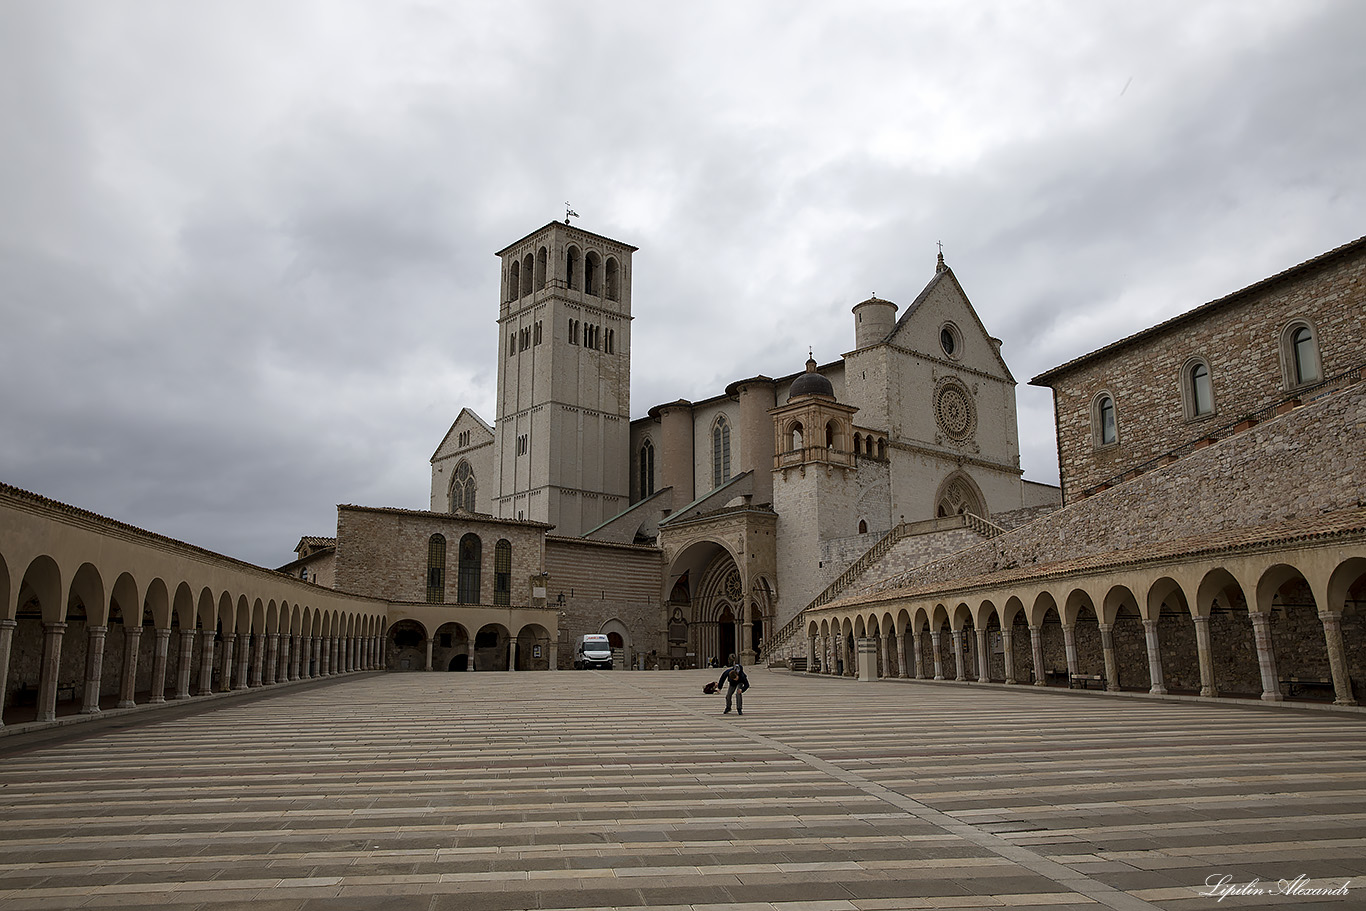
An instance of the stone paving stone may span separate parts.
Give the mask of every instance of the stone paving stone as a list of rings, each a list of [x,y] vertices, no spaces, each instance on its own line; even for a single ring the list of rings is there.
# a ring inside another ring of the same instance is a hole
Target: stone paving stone
[[[34,739],[0,736],[0,908],[128,907],[271,911],[389,907],[502,911],[605,908],[744,911],[887,911],[939,907],[1187,907],[1204,877],[1222,869],[1246,878],[1366,876],[1366,723],[1352,716],[1205,705],[1126,702],[997,688],[978,691],[908,682],[872,685],[754,669],[751,713],[723,719],[700,693],[701,674],[390,674],[340,678],[240,704],[224,701],[115,726],[98,721]],[[584,738],[583,719],[592,717],[594,739]]]

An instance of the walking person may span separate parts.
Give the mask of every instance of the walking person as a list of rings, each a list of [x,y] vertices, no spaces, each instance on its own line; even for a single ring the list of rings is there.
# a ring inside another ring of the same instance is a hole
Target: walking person
[[[732,699],[738,714],[743,715],[742,702],[742,695],[749,687],[749,681],[741,664],[737,661],[734,665],[726,669],[717,683],[718,688],[722,686],[727,686],[726,695],[726,706],[723,714],[732,712]]]

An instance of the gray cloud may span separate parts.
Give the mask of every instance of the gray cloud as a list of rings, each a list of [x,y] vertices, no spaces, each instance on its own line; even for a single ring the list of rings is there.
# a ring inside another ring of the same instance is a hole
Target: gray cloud
[[[907,305],[931,276],[938,240],[1021,384],[1021,448],[1028,477],[1056,479],[1050,395],[1022,384],[1036,373],[1361,235],[1365,8],[1349,2],[1206,4],[698,4],[664,10],[632,4],[261,3],[33,2],[0,7],[0,305],[7,377],[0,390],[0,479],[267,566],[284,562],[298,534],[330,531],[336,502],[422,507],[427,501],[427,458],[462,405],[493,421],[498,249],[576,204],[583,227],[636,244],[633,408],[716,394],[730,379],[799,370],[809,344],[825,362],[852,345],[851,306],[873,292]]]

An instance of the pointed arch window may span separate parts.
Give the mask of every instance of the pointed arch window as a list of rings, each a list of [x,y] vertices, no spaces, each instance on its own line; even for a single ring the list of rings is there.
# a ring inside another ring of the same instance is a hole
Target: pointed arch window
[[[458,581],[458,604],[478,604],[480,599],[482,542],[475,533],[468,533],[461,538],[459,546]]]
[[[728,481],[731,475],[730,429],[727,419],[722,414],[713,426],[712,435],[713,488],[717,488]]]
[[[512,545],[507,539],[500,539],[495,546],[495,564],[494,605],[510,605],[512,558]]]
[[[440,534],[433,534],[429,539],[428,556],[426,578],[426,602],[431,603],[442,603],[444,599],[444,585],[446,561],[446,538]]]
[[[654,447],[650,440],[646,439],[641,446],[639,454],[639,487],[641,500],[654,494]]]
[[[461,509],[470,512],[475,512],[476,479],[470,463],[462,459],[456,468],[452,478],[450,493],[450,511],[454,512]]]

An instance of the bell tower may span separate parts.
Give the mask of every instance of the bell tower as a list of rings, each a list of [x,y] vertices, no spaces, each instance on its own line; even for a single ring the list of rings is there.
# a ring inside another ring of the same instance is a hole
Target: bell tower
[[[497,485],[492,511],[499,516],[553,523],[555,534],[578,536],[619,513],[629,504],[631,257],[637,248],[560,222],[552,222],[498,252],[501,262],[497,411],[495,425],[494,471]]]

